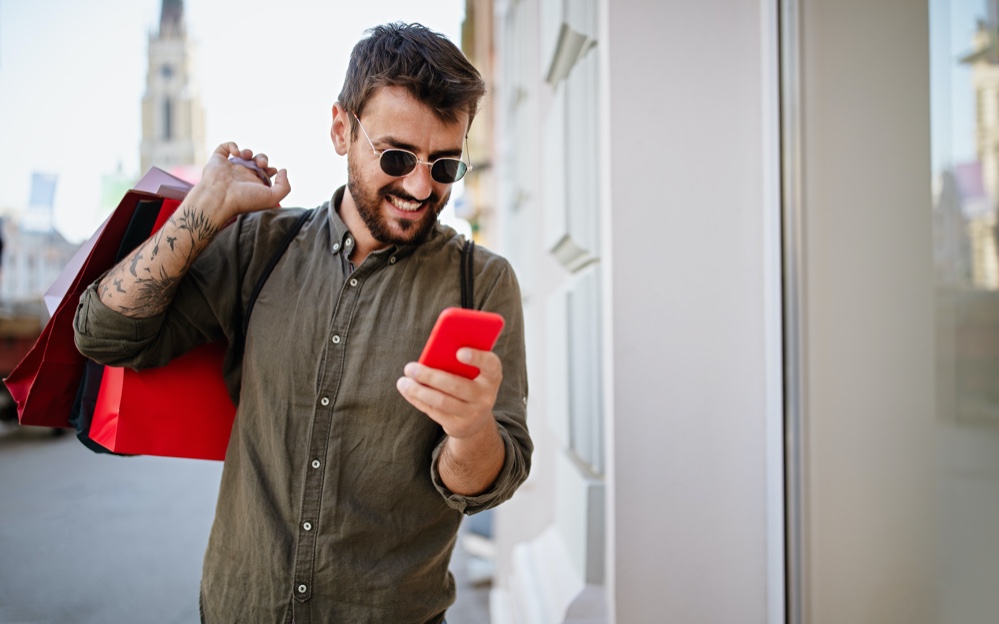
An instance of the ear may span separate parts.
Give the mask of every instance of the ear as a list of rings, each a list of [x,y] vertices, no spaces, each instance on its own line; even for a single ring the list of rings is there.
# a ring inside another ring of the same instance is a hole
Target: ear
[[[346,155],[349,147],[351,130],[350,115],[338,101],[332,106],[332,115],[331,138],[338,155],[342,156]]]

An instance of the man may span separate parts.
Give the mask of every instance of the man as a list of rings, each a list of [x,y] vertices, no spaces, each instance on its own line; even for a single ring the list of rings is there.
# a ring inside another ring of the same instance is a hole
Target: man
[[[440,310],[460,304],[460,236],[437,223],[437,215],[449,198],[452,183],[464,173],[463,146],[485,86],[478,73],[451,42],[419,25],[395,24],[374,28],[354,48],[343,89],[334,107],[331,134],[336,153],[347,156],[348,183],[309,218],[262,288],[251,313],[242,354],[230,346],[223,374],[239,407],[225,462],[215,519],[205,557],[201,596],[203,622],[440,622],[454,598],[454,582],[447,568],[461,516],[492,507],[510,497],[529,472],[532,445],[524,420],[527,392],[521,300],[515,276],[506,260],[483,249],[474,253],[474,307],[502,313],[507,323],[493,352],[462,349],[458,357],[482,371],[473,381],[414,363]],[[236,345],[250,291],[299,210],[269,210],[290,192],[287,172],[270,167],[267,156],[229,143],[216,148],[201,178],[164,228],[83,294],[75,322],[78,346],[85,355],[104,363],[137,368],[161,365],[199,343],[225,338]],[[252,159],[273,181],[272,187],[229,157]]]

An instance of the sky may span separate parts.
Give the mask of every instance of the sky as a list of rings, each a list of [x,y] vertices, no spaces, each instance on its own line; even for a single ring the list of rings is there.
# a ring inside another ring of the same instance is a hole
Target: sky
[[[54,225],[68,239],[77,243],[89,237],[102,219],[99,213],[102,177],[120,169],[138,178],[142,96],[145,90],[148,36],[158,25],[162,0],[0,0],[0,212],[23,210],[29,199],[32,172],[58,174],[54,205]],[[419,22],[459,42],[464,0],[383,0],[345,3],[308,0],[239,0],[184,0],[184,9],[189,38],[195,45],[196,81],[206,113],[206,151],[228,140],[267,154],[273,167],[288,169],[292,192],[281,205],[310,207],[323,203],[346,178],[346,161],[335,154],[329,136],[330,110],[341,87],[351,48],[370,26],[392,21]]]

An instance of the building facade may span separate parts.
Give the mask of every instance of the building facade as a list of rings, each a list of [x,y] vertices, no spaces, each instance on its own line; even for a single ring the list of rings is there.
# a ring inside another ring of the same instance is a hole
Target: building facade
[[[182,172],[184,167],[194,165],[203,166],[207,159],[205,151],[205,118],[194,74],[193,45],[189,40],[185,23],[182,0],[163,0],[158,31],[150,34],[148,44],[149,66],[146,79],[146,91],[142,101],[141,169],[144,173],[153,165],[169,171]]]
[[[975,79],[967,62],[978,12],[987,24],[993,3],[807,0],[659,3],[642,0],[468,0],[468,14],[492,18],[475,31],[476,49],[492,49],[495,185],[499,246],[516,266],[524,294],[531,381],[529,421],[537,446],[532,475],[514,498],[496,510],[496,575],[491,603],[493,624],[558,622],[967,623],[991,621],[999,605],[999,310],[990,297],[996,257],[991,164],[973,149],[958,154],[963,119],[975,116]]]

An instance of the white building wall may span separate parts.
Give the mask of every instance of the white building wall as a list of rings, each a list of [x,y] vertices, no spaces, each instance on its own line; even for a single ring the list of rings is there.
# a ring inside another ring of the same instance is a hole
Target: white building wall
[[[595,0],[592,28],[578,21],[581,2],[524,0],[497,4],[498,107],[499,177],[508,250],[525,286],[532,392],[529,418],[536,444],[534,475],[516,497],[497,511],[499,566],[493,605],[494,622],[782,622],[779,226],[777,135],[776,22],[774,4],[715,0],[692,3]],[[598,379],[603,424],[603,470],[582,468],[573,447],[571,379],[592,365],[591,358],[571,360],[578,339],[560,326],[565,298],[597,290]],[[550,122],[565,93],[544,81],[552,65],[547,46],[557,39],[558,17],[596,42],[589,54],[596,65],[596,101],[568,98],[564,135]],[[592,245],[572,217],[581,199],[570,202],[568,223],[558,223],[560,166],[571,188],[590,184],[579,172],[579,132],[590,133],[596,204]],[[573,127],[582,107],[597,106],[593,127]],[[571,246],[550,235],[559,226],[578,233]],[[604,513],[592,513],[597,499]]]
[[[774,96],[772,43],[777,34],[760,4],[723,0],[690,3],[660,3],[629,0],[606,3],[608,95],[607,201],[603,207],[610,241],[606,270],[611,327],[609,426],[609,589],[616,622],[764,622],[767,618],[768,459],[780,450],[768,446],[767,423],[779,413],[767,399],[777,380],[767,376],[781,344],[773,322],[773,298],[779,278],[765,244],[773,244],[773,216],[779,210],[767,184],[778,175],[771,142]]]

